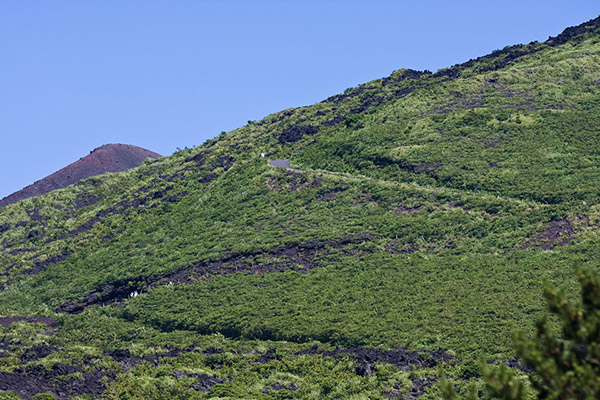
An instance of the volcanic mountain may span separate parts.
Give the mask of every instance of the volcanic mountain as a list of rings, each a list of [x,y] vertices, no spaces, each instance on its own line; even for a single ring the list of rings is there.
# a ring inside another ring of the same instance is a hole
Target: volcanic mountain
[[[138,166],[147,158],[157,159],[162,155],[137,146],[124,144],[106,144],[91,151],[90,154],[46,177],[0,200],[0,207],[8,205],[24,199],[41,195],[76,183],[83,179],[109,172],[121,172]]]
[[[519,379],[532,372],[514,351],[513,327],[529,336],[548,311],[542,293],[545,285],[563,288],[570,299],[578,296],[574,265],[600,274],[600,21],[599,17],[542,42],[511,46],[436,72],[402,69],[309,106],[283,110],[202,143],[120,173],[104,174],[60,190],[0,208],[0,398],[44,398],[163,399],[438,399],[446,390],[442,377],[461,394],[492,398],[483,381],[489,368]],[[64,186],[82,177],[129,166],[119,154],[130,150],[124,146],[107,146],[58,173]],[[545,347],[571,349],[573,356],[597,360],[596,342],[574,346],[548,340]],[[554,367],[572,373],[560,356]],[[599,332],[586,324],[573,332]],[[559,327],[549,317],[543,331]],[[590,306],[584,314],[597,315],[598,310]],[[534,398],[535,385],[524,388]]]

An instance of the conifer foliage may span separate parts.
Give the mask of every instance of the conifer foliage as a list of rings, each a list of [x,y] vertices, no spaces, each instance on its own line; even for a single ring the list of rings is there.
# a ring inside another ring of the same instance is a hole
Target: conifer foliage
[[[522,331],[515,335],[516,349],[520,357],[531,370],[529,381],[535,392],[535,398],[556,400],[577,399],[591,400],[600,398],[600,277],[588,269],[577,268],[576,274],[581,286],[581,303],[577,304],[570,300],[563,289],[546,288],[545,293],[550,312],[560,319],[561,335],[557,335],[554,325],[547,314],[537,321],[535,328],[536,336],[528,339]],[[512,370],[503,365],[494,369],[486,365],[483,369],[487,389],[492,398],[507,400],[520,400],[529,399],[533,396],[527,389],[523,379]],[[448,381],[443,380],[441,386],[443,397],[447,400],[457,400],[459,396]],[[466,396],[467,400],[479,397],[472,386],[470,391]]]
[[[543,317],[535,324],[536,337],[528,340],[522,332],[516,335],[517,351],[528,367],[532,369],[529,379],[538,399],[600,399],[600,280],[597,274],[589,270],[577,269],[576,274],[581,286],[581,304],[574,304],[561,289],[546,289],[545,295],[551,312],[560,318],[562,335],[557,335],[548,316]],[[487,368],[484,372],[487,388],[493,397],[508,400],[524,399],[528,397],[522,380],[507,368]]]

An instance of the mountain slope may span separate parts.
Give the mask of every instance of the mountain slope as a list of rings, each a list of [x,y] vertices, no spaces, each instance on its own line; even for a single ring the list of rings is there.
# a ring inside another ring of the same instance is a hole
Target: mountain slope
[[[60,189],[76,183],[83,179],[109,172],[119,172],[139,166],[146,158],[150,158],[155,159],[161,157],[159,154],[136,146],[121,144],[108,144],[95,149],[88,155],[50,175],[0,200],[0,207],[8,205],[24,199],[44,194],[54,190]]]
[[[508,48],[436,73],[400,70],[309,107],[282,111],[192,148],[124,172],[86,179],[76,185],[0,208],[1,313],[6,316],[1,349],[6,352],[0,382],[42,381],[38,391],[65,392],[74,373],[87,391],[111,398],[350,398],[439,397],[435,382],[441,373],[449,374],[461,390],[482,388],[474,358],[521,367],[514,359],[510,337],[511,325],[527,327],[544,311],[541,289],[544,279],[573,293],[576,287],[571,268],[576,263],[597,267],[600,256],[598,225],[600,218],[600,154],[598,150],[600,99],[597,72],[600,66],[600,20],[595,19],[545,42]],[[263,152],[269,160],[289,160],[292,168],[277,168],[259,156]],[[101,386],[93,386],[94,377],[104,377]]]

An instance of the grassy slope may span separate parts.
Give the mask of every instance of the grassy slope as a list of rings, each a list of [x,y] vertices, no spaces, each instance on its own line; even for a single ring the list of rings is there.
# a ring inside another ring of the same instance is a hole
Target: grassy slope
[[[50,357],[75,363],[87,354],[109,363],[101,351],[128,347],[136,354],[148,353],[148,344],[185,346],[193,342],[228,349],[217,362],[209,356],[184,356],[163,364],[161,372],[144,364],[118,377],[105,393],[110,397],[158,397],[158,387],[171,387],[171,396],[202,396],[171,375],[174,369],[211,373],[233,381],[214,386],[208,395],[264,396],[263,389],[277,380],[292,380],[302,388],[297,392],[279,392],[300,397],[345,395],[370,396],[392,391],[394,382],[401,381],[405,392],[417,376],[437,374],[436,369],[404,372],[383,364],[371,378],[354,375],[352,359],[292,355],[317,340],[329,345],[434,350],[441,348],[463,361],[447,368],[458,378],[471,378],[469,360],[476,356],[511,358],[510,327],[527,327],[545,309],[540,295],[544,280],[573,289],[572,265],[578,263],[598,265],[598,243],[600,155],[597,145],[600,116],[600,90],[596,77],[600,61],[600,40],[593,34],[560,45],[532,44],[525,48],[537,50],[503,66],[504,52],[436,74],[419,74],[401,69],[386,80],[373,81],[316,105],[274,114],[199,146],[125,172],[93,178],[78,185],[0,209],[0,242],[4,289],[0,294],[0,312],[5,315],[57,315],[61,326],[51,338],[30,333],[31,344],[44,339],[65,349]],[[258,158],[261,151],[273,158],[290,158],[293,165],[307,171],[301,174],[270,167]],[[275,347],[280,359],[264,365],[251,362],[257,357],[240,351],[254,349],[262,352]],[[113,294],[119,299],[136,289],[144,293],[120,307],[102,306]],[[30,324],[22,322],[4,330],[5,340],[21,337]],[[2,359],[5,371],[14,371],[16,357]],[[80,315],[62,312],[84,309]]]

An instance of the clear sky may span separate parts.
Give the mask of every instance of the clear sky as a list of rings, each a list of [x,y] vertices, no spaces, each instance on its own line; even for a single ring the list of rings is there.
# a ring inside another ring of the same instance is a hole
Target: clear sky
[[[0,199],[88,154],[93,149],[105,143],[130,143],[167,155],[186,146],[200,145],[207,139],[283,109],[313,104],[345,89],[387,75],[398,68],[428,69],[434,71],[513,44],[545,40],[566,28],[599,16],[600,4],[597,0],[477,1],[290,0],[220,1],[162,0],[54,0],[0,0]]]

